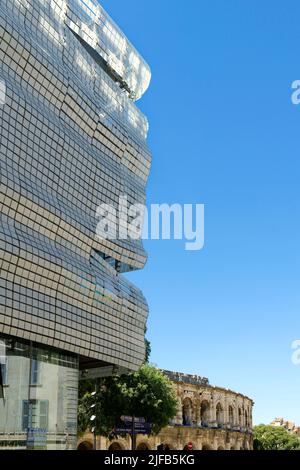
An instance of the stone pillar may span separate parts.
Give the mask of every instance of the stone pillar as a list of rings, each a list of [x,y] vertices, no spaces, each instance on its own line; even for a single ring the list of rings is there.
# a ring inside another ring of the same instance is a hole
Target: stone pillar
[[[176,424],[178,425],[182,425],[183,423],[182,406],[182,402],[180,398],[178,398],[178,409],[175,420],[176,420]]]
[[[191,399],[192,404],[191,415],[191,424],[194,426],[196,426],[198,422],[198,414],[197,403],[195,399]]]
[[[195,405],[195,412],[196,424],[197,426],[201,426],[201,404],[200,402],[196,402]]]
[[[245,425],[245,411],[244,404],[243,402],[241,407],[242,413],[241,425],[244,429]]]
[[[212,426],[216,426],[216,404],[214,396],[211,401],[210,408],[210,425]]]
[[[230,441],[230,439],[228,443],[227,441],[225,445],[225,450],[230,450],[232,445]]]
[[[107,438],[106,438],[102,436],[97,436],[97,449],[100,450],[107,450],[108,446],[109,446]]]
[[[223,423],[226,425],[226,429],[228,427],[229,419],[228,407],[228,403],[226,395],[224,397],[223,405],[222,403],[223,409]]]
[[[234,427],[240,426],[239,425],[239,420],[238,411],[239,405],[238,407],[238,403],[236,400],[234,408]]]

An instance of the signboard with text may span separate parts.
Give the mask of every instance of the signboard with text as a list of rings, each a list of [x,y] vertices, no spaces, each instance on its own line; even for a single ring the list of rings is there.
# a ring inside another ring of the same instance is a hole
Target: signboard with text
[[[28,428],[27,435],[27,449],[38,449],[42,450],[47,448],[47,430],[42,428]]]
[[[121,416],[121,419],[122,423],[117,426],[116,425],[115,432],[117,434],[132,434],[134,431],[134,434],[150,434],[151,432],[152,424],[150,423],[146,423],[145,418],[141,417],[123,416]]]

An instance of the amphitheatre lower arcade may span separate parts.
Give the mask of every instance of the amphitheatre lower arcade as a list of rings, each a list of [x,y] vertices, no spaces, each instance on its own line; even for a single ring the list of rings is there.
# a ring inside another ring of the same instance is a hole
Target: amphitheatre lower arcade
[[[176,416],[167,427],[163,428],[158,435],[136,435],[136,450],[156,450],[158,445],[164,444],[166,450],[183,450],[191,442],[194,450],[252,450],[252,413],[253,401],[246,396],[221,387],[211,386],[207,378],[176,372],[164,371],[163,371],[173,383],[178,399],[178,410]],[[131,449],[131,436],[121,437],[111,440],[97,436],[97,449],[118,451]],[[86,450],[93,447],[93,438],[92,434],[86,434],[79,442],[78,448]]]

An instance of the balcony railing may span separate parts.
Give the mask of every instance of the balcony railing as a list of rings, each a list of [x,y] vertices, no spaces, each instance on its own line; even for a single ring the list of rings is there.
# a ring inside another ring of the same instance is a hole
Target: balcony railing
[[[170,422],[170,425],[177,426],[189,427],[207,429],[221,429],[236,432],[247,433],[252,434],[252,430],[250,428],[243,426],[237,425],[230,423],[218,423],[215,421],[202,421],[201,424],[196,424],[195,422],[191,423],[180,424],[172,422]]]

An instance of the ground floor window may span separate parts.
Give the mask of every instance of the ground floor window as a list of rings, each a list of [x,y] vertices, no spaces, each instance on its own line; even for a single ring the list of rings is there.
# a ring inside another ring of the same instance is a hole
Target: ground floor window
[[[77,356],[27,341],[4,335],[0,335],[1,360],[0,393],[0,449],[76,449],[77,443],[77,411],[78,389],[78,360]]]

